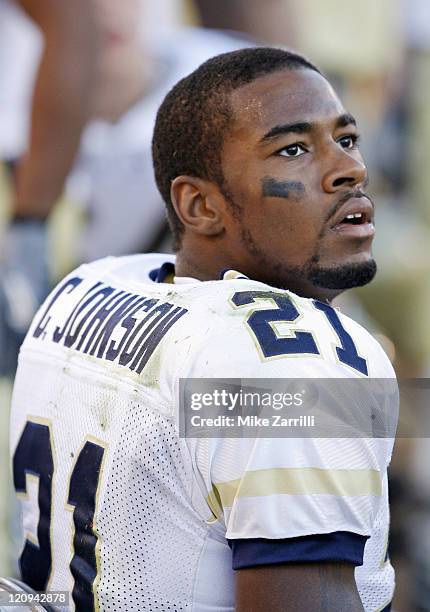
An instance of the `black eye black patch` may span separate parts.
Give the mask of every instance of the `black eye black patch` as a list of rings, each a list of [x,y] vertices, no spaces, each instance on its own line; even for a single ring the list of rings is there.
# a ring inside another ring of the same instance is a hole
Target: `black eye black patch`
[[[275,197],[288,199],[292,195],[297,197],[304,194],[305,190],[303,183],[296,181],[278,181],[271,177],[264,177],[262,180],[262,192],[264,197]]]

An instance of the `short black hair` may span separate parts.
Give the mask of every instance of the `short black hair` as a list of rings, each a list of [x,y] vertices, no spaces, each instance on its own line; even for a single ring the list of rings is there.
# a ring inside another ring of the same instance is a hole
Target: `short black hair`
[[[174,237],[175,250],[180,249],[180,242],[184,227],[176,214],[170,198],[171,183],[178,175],[185,174],[212,181],[218,184],[225,194],[229,194],[223,176],[221,159],[224,137],[233,119],[233,114],[228,95],[236,89],[260,77],[279,70],[292,69],[309,69],[320,72],[316,67],[303,57],[295,53],[283,49],[267,47],[252,47],[218,55],[208,60],[189,75],[178,82],[166,96],[158,111],[153,138],[152,149],[155,177],[160,192],[166,204],[169,223]]]

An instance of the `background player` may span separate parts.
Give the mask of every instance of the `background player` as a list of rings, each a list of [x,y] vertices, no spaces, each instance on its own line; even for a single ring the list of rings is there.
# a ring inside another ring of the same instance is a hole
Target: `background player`
[[[47,270],[46,220],[61,194],[66,177],[71,168],[80,143],[81,132],[89,117],[92,100],[94,73],[97,59],[98,31],[94,17],[94,1],[80,0],[70,3],[52,1],[20,0],[19,4],[39,28],[43,37],[43,51],[34,86],[29,147],[22,159],[13,159],[16,137],[13,133],[15,116],[19,114],[21,99],[13,99],[14,87],[10,77],[14,48],[23,41],[19,36],[17,41],[11,40],[11,45],[0,64],[0,79],[5,78],[5,90],[3,94],[4,132],[1,138],[1,154],[8,153],[7,161],[14,174],[14,185],[10,221],[6,226],[0,249],[0,344],[2,348],[0,359],[0,376],[15,370],[16,352],[36,308],[49,290]],[[8,20],[15,21],[17,8],[11,0],[0,0],[0,9],[5,29]],[[21,75],[12,75],[18,82]]]
[[[193,27],[172,29],[166,34],[161,33],[155,39],[142,31],[145,19],[149,20],[150,14],[148,3],[141,0],[129,0],[119,3],[114,0],[96,0],[97,22],[102,32],[102,59],[99,63],[94,91],[93,119],[84,132],[78,157],[67,186],[67,195],[84,213],[85,221],[75,236],[65,237],[74,245],[73,265],[107,256],[159,250],[162,242],[170,242],[163,203],[154,180],[151,153],[151,140],[157,111],[165,95],[178,80],[188,74],[209,57],[245,46],[244,41],[218,31]]]

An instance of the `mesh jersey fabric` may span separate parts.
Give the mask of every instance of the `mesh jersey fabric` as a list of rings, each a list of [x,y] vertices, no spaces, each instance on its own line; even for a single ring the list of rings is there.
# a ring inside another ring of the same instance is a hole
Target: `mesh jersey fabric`
[[[391,455],[393,441],[352,439],[242,439],[182,439],[178,433],[177,394],[179,378],[205,376],[282,377],[288,364],[288,377],[313,376],[351,377],[352,373],[331,355],[332,334],[308,300],[292,296],[302,315],[299,329],[312,329],[319,339],[321,358],[262,360],[244,323],[251,309],[233,310],[228,300],[236,291],[273,289],[257,282],[243,279],[174,285],[150,282],[148,273],[172,256],[139,255],[121,258],[110,258],[78,268],[53,291],[37,314],[22,348],[14,390],[11,420],[11,452],[23,515],[23,538],[27,538],[28,559],[42,559],[48,539],[42,541],[41,518],[49,519],[52,562],[46,573],[47,588],[72,592],[71,608],[83,609],[90,603],[101,610],[182,610],[204,612],[234,609],[232,554],[226,540],[260,538],[283,541],[293,537],[344,531],[368,537],[362,566],[356,568],[356,580],[365,611],[373,611],[390,602],[394,586],[393,570],[385,556],[389,517],[386,469]],[[297,470],[325,475],[343,471],[360,476],[351,489],[341,490],[335,484],[327,491],[281,492],[277,489],[243,495],[244,484],[266,470],[283,474]],[[365,353],[370,377],[393,378],[392,366],[375,340],[357,324],[342,315],[342,322],[353,336],[360,355]],[[52,485],[31,464],[34,458],[26,441],[46,446],[48,437],[52,456]],[[221,508],[215,509],[210,497],[215,487],[220,493]],[[165,325],[156,345],[150,343],[163,321]],[[24,567],[30,583],[35,564]],[[233,481],[239,484],[237,489],[227,488]],[[42,441],[39,431],[50,433]]]

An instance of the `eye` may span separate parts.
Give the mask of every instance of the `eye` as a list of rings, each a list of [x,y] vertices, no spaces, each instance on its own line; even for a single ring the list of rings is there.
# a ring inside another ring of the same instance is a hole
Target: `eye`
[[[298,157],[307,152],[307,151],[303,145],[298,143],[295,143],[284,147],[277,152],[277,154],[282,156],[289,157]]]
[[[359,141],[359,135],[357,134],[348,134],[350,135],[345,135],[340,138],[339,138],[337,142],[345,149],[353,149],[358,145]]]

